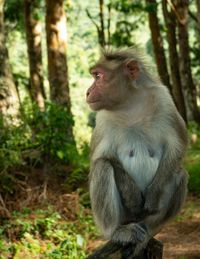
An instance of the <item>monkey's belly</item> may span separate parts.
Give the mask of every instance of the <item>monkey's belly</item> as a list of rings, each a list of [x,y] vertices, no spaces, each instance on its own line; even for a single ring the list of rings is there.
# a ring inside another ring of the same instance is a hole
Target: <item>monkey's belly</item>
[[[123,146],[118,149],[118,155],[119,159],[123,166],[126,172],[128,172],[130,176],[134,179],[139,188],[143,191],[145,191],[146,187],[150,184],[154,177],[156,173],[159,163],[161,157],[161,153],[158,148],[155,152],[155,149],[150,149],[145,146],[145,145],[136,144],[134,145],[130,145],[128,150],[127,151],[127,147],[123,147]]]

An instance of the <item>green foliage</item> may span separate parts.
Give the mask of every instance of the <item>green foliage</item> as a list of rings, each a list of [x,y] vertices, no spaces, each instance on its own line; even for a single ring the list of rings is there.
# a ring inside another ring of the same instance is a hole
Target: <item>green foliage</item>
[[[198,125],[198,124],[194,122],[190,122],[188,126],[188,130],[190,134],[190,135],[195,134],[196,134],[197,138],[197,146],[198,144],[200,148],[200,125]]]
[[[24,17],[23,19],[24,11],[24,1],[22,0],[8,0],[10,1],[5,1],[5,4],[4,11],[5,20],[8,24],[9,21],[10,24],[14,24],[18,30],[19,29],[23,27],[21,26],[24,26]]]
[[[73,121],[71,114],[68,113],[67,109],[56,104],[46,103],[45,110],[41,111],[36,105],[30,106],[30,103],[23,103],[22,118],[23,119],[19,125],[10,125],[6,128],[3,124],[3,120],[0,120],[2,125],[1,129],[0,150],[0,191],[4,191],[12,193],[16,181],[15,174],[12,173],[12,168],[17,167],[43,165],[47,163],[52,165],[61,164],[71,165],[73,167],[69,182],[75,185],[75,181],[81,182],[86,178],[82,172],[88,168],[88,163],[86,159],[88,155],[88,148],[87,144],[82,150],[82,155],[80,156],[77,151],[74,139],[70,130],[74,122]]]
[[[84,242],[84,240],[81,235],[73,235],[75,236],[70,236],[66,239],[61,242],[57,249],[56,249],[51,252],[46,254],[48,257],[49,258],[55,259],[66,258],[66,256],[70,257],[72,259],[80,258],[81,259],[86,258],[86,254],[85,253],[81,248],[83,246]]]
[[[12,193],[13,189],[14,180],[14,175],[13,175],[9,172],[10,168],[20,166],[24,164],[24,162],[22,157],[22,153],[23,149],[27,147],[27,137],[31,135],[29,130],[25,125],[21,124],[17,126],[15,125],[10,125],[9,127],[5,127],[1,119],[1,128],[0,149],[0,192],[4,190],[4,191]]]
[[[115,47],[126,46],[132,46],[133,44],[132,40],[131,35],[133,28],[133,24],[126,21],[118,21],[116,25],[116,30],[113,34],[111,38],[111,41],[117,46]]]
[[[73,161],[73,159],[76,154],[76,149],[74,140],[70,130],[74,123],[72,116],[69,113],[66,108],[57,104],[50,103],[46,103],[45,110],[43,111],[40,110],[37,105],[33,105],[33,107],[28,107],[24,112],[24,120],[26,124],[30,126],[31,129],[33,129],[33,135],[32,137],[34,141],[34,145],[40,148],[43,157],[47,156],[55,160],[65,161],[66,162]]]
[[[144,10],[144,6],[142,2],[138,0],[132,1],[126,0],[118,1],[114,0],[116,1],[113,1],[113,5],[116,9],[117,10],[124,13],[129,14],[131,12],[142,12],[140,11]]]
[[[117,46],[115,47],[128,46],[133,46],[137,45],[138,41],[135,35],[136,35],[136,31],[144,24],[146,20],[144,15],[146,10],[142,2],[140,1],[132,1],[125,0],[121,1],[113,1],[111,6],[113,10],[114,8],[117,12],[118,18],[115,22],[115,30],[111,35],[111,39],[112,45]]]
[[[96,230],[91,216],[84,212],[82,207],[80,214],[75,222],[71,221],[63,221],[61,215],[54,211],[54,210],[51,206],[46,210],[36,210],[31,212],[27,210],[24,213],[14,212],[10,221],[4,221],[0,228],[0,254],[5,258],[19,258],[22,254],[27,258],[32,258],[36,257],[43,258],[50,258],[54,259],[67,258],[73,259],[80,258],[86,258],[86,244],[89,238],[93,238],[96,237]]]
[[[188,188],[189,186],[189,191],[199,196],[200,196],[200,149],[198,150],[189,150],[186,162],[186,167],[189,173],[189,183]]]
[[[10,1],[5,1],[5,5],[4,12],[5,20],[7,24],[8,27],[16,27],[14,28],[23,32],[24,30],[25,25],[24,24],[24,0],[8,0]],[[31,6],[32,8],[32,12],[33,18],[37,20],[42,19],[43,19],[44,15],[43,13],[44,9],[44,1],[40,0],[36,0]]]
[[[190,147],[189,147],[187,155],[185,165],[186,163],[186,167],[189,173],[189,184],[188,186],[190,191],[195,194],[199,196],[200,196],[200,126],[193,122],[190,122],[188,127],[189,135],[191,139]]]
[[[200,53],[199,49],[200,47],[199,40],[197,41],[195,41],[192,48],[191,47],[192,58],[191,60],[191,64],[193,68],[194,73],[197,79],[200,80]]]

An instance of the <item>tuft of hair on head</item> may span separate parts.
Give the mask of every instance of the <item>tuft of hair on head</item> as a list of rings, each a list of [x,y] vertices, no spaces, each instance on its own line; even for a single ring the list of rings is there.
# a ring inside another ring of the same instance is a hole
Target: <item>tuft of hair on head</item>
[[[140,63],[146,63],[144,54],[143,54],[141,50],[136,47],[131,47],[127,48],[120,48],[116,50],[110,48],[102,49],[101,51],[102,55],[106,60],[110,61],[114,61],[114,60],[123,62],[124,61],[131,60],[133,59],[139,62]]]
[[[154,75],[156,74],[156,69],[154,65],[153,66],[151,61],[151,66],[149,60],[142,50],[140,48],[133,46],[135,47],[123,48],[115,49],[109,48],[101,49],[101,57],[107,61],[112,62],[120,62],[125,63],[129,61],[133,60],[137,61],[139,65],[141,70]]]
[[[155,80],[160,85],[160,81],[158,76],[156,70],[155,66],[151,64],[147,57],[140,48],[136,47],[130,47],[128,48],[122,48],[115,50],[116,49],[106,48],[101,50],[101,58],[104,60],[110,62],[108,63],[113,63],[113,68],[115,63],[120,63],[120,62],[125,64],[128,62],[133,60],[138,62],[139,67],[141,75],[141,76],[138,82],[134,82],[142,85],[146,85],[150,87],[155,84]]]

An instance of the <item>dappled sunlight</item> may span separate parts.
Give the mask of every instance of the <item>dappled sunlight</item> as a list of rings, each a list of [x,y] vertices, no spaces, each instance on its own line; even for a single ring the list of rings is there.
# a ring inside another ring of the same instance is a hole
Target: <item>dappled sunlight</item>
[[[59,21],[57,22],[55,26],[57,27],[55,28],[59,31],[58,32],[59,41],[63,42],[63,44],[67,42],[67,33],[66,22],[66,18],[65,16],[61,16]]]
[[[178,116],[173,101],[187,125],[189,143],[183,163],[189,174],[188,195],[185,205],[177,216],[165,225],[155,238],[163,242],[164,248],[163,259],[200,259],[200,100],[199,96],[200,76],[200,18],[200,1],[161,1],[155,0],[137,1],[103,0],[97,1],[83,0],[66,1],[56,0],[34,1],[0,0],[0,203],[0,258],[22,258],[83,259],[106,242],[95,223],[92,208],[98,207],[106,230],[120,228],[121,216],[125,216],[123,223],[133,223],[147,217],[147,213],[154,215],[159,210],[157,203],[164,205],[171,202],[170,196],[178,182],[177,177],[173,186],[169,187],[174,162],[180,169],[179,158],[186,142],[186,136],[182,121]],[[86,91],[95,81],[95,89],[93,103],[103,102],[105,106],[92,107],[102,109],[99,118],[86,102]],[[144,239],[147,230],[138,224],[131,229],[127,226],[128,239],[133,240]],[[89,71],[99,58],[103,48],[107,49],[104,62],[100,64],[93,78]],[[168,158],[163,160],[166,166],[161,171],[163,155],[167,146],[171,147]],[[98,146],[92,159],[97,161],[94,166],[90,165],[90,159],[95,146]],[[127,238],[124,234],[111,235],[113,239]],[[90,149],[91,135],[97,131],[101,132],[93,136],[93,144]],[[100,196],[95,202],[90,198],[91,194]],[[94,130],[97,117],[100,130]],[[124,58],[122,49],[129,50]],[[93,188],[88,189],[91,182],[95,183]],[[117,56],[113,58],[113,53],[118,49]],[[95,167],[97,178],[92,176]],[[126,208],[125,213],[121,213],[121,208]],[[106,80],[99,83],[98,78]],[[157,92],[161,93],[156,101]],[[107,213],[110,204],[114,204]],[[179,199],[175,196],[174,203]],[[168,199],[161,199],[166,195]],[[145,62],[140,64],[140,59]]]

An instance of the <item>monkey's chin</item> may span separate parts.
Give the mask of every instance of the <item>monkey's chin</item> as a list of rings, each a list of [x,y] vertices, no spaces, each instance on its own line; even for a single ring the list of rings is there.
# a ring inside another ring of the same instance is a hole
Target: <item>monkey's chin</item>
[[[91,109],[95,111],[98,111],[102,109],[101,104],[101,103],[97,101],[98,102],[92,102],[88,103]]]

